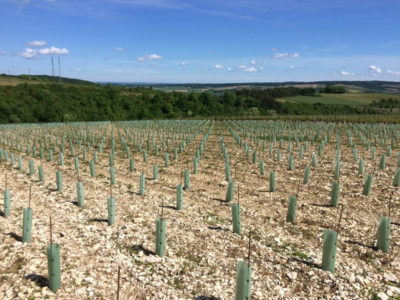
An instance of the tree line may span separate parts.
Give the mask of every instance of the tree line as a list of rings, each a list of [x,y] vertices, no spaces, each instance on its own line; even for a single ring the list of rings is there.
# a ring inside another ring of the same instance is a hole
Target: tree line
[[[313,114],[350,114],[375,113],[372,107],[363,108],[347,105],[308,104],[302,103],[280,102],[275,99],[300,95],[312,95],[316,93],[316,89],[310,88],[282,87],[267,89],[246,89],[224,92],[221,96],[206,91],[202,92],[165,92],[146,87],[129,88],[122,86],[78,85],[57,83],[41,84],[29,84],[26,83],[14,86],[0,86],[0,123],[21,123],[112,120],[196,118],[242,116],[258,116],[280,114],[308,115]]]

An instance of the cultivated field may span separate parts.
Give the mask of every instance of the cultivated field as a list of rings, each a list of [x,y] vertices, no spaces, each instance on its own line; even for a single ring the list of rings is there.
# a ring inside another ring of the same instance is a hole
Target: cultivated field
[[[237,262],[250,259],[251,272],[250,287],[251,299],[370,299],[378,297],[400,297],[400,213],[399,209],[400,153],[400,125],[273,121],[143,121],[29,125],[7,125],[0,127],[1,161],[5,164],[0,176],[1,187],[10,193],[10,214],[0,204],[0,299],[113,299],[117,297],[118,268],[120,267],[119,299],[234,299],[237,292]],[[51,242],[60,244],[61,286],[55,293],[50,290],[46,248]],[[22,242],[23,209],[28,207],[31,186],[30,206],[33,211],[30,242]],[[165,253],[156,242],[156,218],[165,219]],[[324,233],[327,229],[338,233],[337,242],[327,246],[323,264]],[[242,234],[233,233],[232,203],[240,203],[240,222],[235,224]],[[109,216],[108,197],[115,198],[115,224]],[[297,196],[297,204],[288,216],[289,196]],[[390,232],[378,224],[390,216]],[[82,182],[83,194],[78,199],[77,182]],[[56,172],[62,175],[62,181],[56,179]],[[232,185],[234,181],[233,194],[227,193]],[[50,239],[50,215],[52,222],[52,234]],[[243,291],[245,295],[246,282],[242,282]],[[377,245],[378,226],[380,241]],[[333,184],[339,187],[332,192]]]
[[[320,93],[321,97],[305,96],[297,96],[278,99],[276,100],[283,101],[288,101],[306,103],[310,104],[317,103],[329,104],[344,105],[367,105],[375,101],[380,102],[378,101],[384,98],[387,99],[387,98],[400,99],[400,95],[395,94],[373,93],[350,93],[336,94],[332,94]]]

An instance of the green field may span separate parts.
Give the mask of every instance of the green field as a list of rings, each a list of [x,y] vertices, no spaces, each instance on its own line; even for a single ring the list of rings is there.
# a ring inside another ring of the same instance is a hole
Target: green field
[[[315,103],[333,104],[342,105],[367,105],[375,100],[378,101],[383,98],[389,98],[400,99],[400,94],[371,93],[354,93],[334,94],[330,94],[320,93],[322,97],[304,96],[299,96],[277,99],[278,101],[287,102],[287,101],[294,102],[299,102],[312,104]]]

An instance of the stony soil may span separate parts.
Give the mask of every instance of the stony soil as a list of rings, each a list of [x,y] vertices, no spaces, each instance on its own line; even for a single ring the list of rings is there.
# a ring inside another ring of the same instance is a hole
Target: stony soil
[[[358,175],[358,163],[354,160],[344,132],[342,136],[341,157],[342,165],[340,181],[341,187],[339,202],[344,206],[337,249],[335,273],[321,270],[323,235],[325,229],[335,229],[339,219],[340,208],[330,207],[330,192],[335,166],[335,138],[331,139],[325,148],[316,168],[312,168],[310,184],[300,184],[295,224],[285,222],[289,195],[296,193],[306,165],[311,165],[311,153],[317,153],[318,143],[312,144],[302,160],[298,158],[298,148],[294,144],[295,170],[287,170],[288,152],[282,149],[281,163],[274,163],[271,155],[260,147],[258,151],[266,163],[265,176],[260,176],[258,164],[252,164],[225,126],[223,130],[224,141],[230,156],[233,179],[240,191],[242,236],[232,233],[230,204],[224,202],[227,187],[224,158],[219,140],[217,121],[202,154],[197,175],[192,173],[192,160],[199,143],[209,126],[174,160],[171,153],[171,165],[165,169],[162,151],[158,157],[149,154],[148,163],[141,163],[143,156],[134,148],[135,172],[129,172],[129,163],[120,144],[115,160],[117,184],[113,188],[113,195],[116,199],[116,222],[112,227],[107,224],[107,198],[109,190],[108,146],[99,157],[95,178],[90,177],[89,164],[82,161],[82,151],[77,149],[84,188],[85,204],[82,209],[76,205],[76,187],[77,177],[71,155],[65,157],[65,166],[61,167],[64,181],[62,191],[56,191],[55,174],[58,167],[58,154],[52,162],[35,158],[35,166],[44,165],[45,183],[39,182],[37,172],[31,177],[28,173],[28,162],[32,157],[14,150],[15,155],[23,155],[24,170],[20,171],[6,163],[0,174],[0,182],[4,182],[6,173],[12,201],[9,219],[0,216],[0,299],[116,299],[117,269],[121,266],[120,299],[234,299],[237,261],[247,259],[249,231],[251,234],[251,265],[253,270],[251,286],[251,299],[345,299],[400,298],[400,233],[399,188],[391,187],[399,150],[395,149],[388,161],[386,170],[379,170],[379,157],[385,150],[377,146],[376,160],[357,142],[358,154],[366,160],[366,173],[374,174],[371,196],[362,196],[365,175]],[[53,219],[53,241],[61,245],[62,286],[56,294],[48,289],[46,247],[50,243],[49,216]],[[393,192],[389,254],[376,250],[376,236],[379,218],[388,214],[388,197]],[[32,239],[30,243],[21,243],[22,208],[28,206],[29,187],[31,183],[33,216]],[[164,199],[163,217],[166,221],[166,252],[162,259],[155,255],[155,226]],[[184,191],[184,206],[182,211],[175,210],[176,196],[176,185],[183,182],[181,175],[189,160],[191,188]],[[146,175],[146,195],[139,196],[139,175],[143,168]],[[268,174],[274,168],[276,172],[276,193],[269,192]],[[159,168],[159,180],[152,179],[152,165],[157,161]],[[255,149],[251,139],[247,139],[250,146]],[[288,149],[286,140],[283,149]],[[92,158],[93,150],[87,156]]]

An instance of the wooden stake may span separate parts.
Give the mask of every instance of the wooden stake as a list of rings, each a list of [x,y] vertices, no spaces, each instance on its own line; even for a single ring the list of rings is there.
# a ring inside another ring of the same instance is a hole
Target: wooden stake
[[[164,198],[162,198],[162,205],[161,216],[161,220],[163,220],[163,214],[164,202]]]
[[[298,198],[298,196],[300,188],[300,184],[301,180],[299,179],[298,185],[297,189],[296,198]]]
[[[393,190],[392,192],[389,199],[388,210],[388,217],[390,220],[391,210],[391,202],[393,194]]]
[[[240,191],[239,183],[238,186],[238,203],[240,206],[240,194],[239,189]]]
[[[337,227],[337,231],[336,229],[337,234],[339,234],[340,226],[342,218],[343,211],[344,207],[343,204],[339,204],[341,207],[340,215],[339,220]]]
[[[52,219],[50,215],[50,244],[52,247],[53,242],[52,244]]]
[[[251,250],[251,231],[249,231],[249,236],[248,251],[248,266],[250,266]]]
[[[118,267],[118,271],[117,286],[117,300],[119,300],[120,284],[120,271],[121,267],[119,265]]]
[[[32,183],[31,183],[29,191],[29,197],[28,204],[28,208],[30,208],[31,197],[32,193]]]

